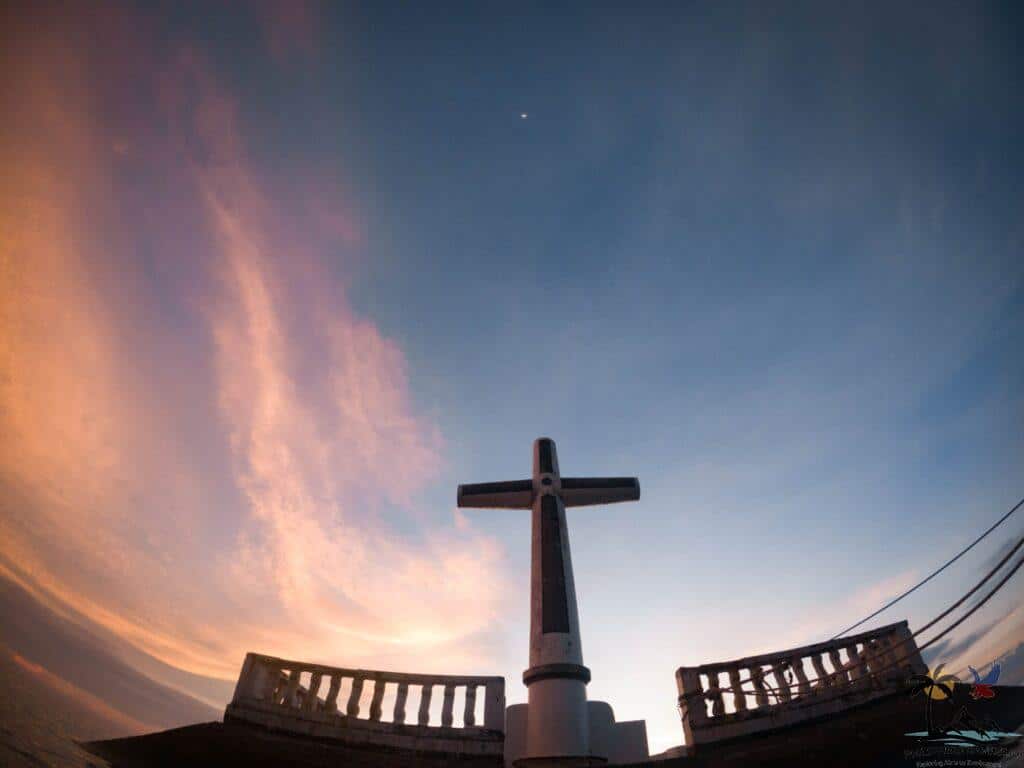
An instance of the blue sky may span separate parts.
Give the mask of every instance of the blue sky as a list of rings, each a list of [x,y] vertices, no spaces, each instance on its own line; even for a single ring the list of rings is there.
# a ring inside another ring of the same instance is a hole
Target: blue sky
[[[315,541],[365,536],[353,557],[368,579],[394,565],[373,560],[383,543],[453,590],[414,621],[401,647],[430,654],[448,610],[460,615],[437,660],[508,677],[510,702],[525,699],[518,678],[527,658],[528,515],[512,512],[453,510],[457,483],[527,477],[533,438],[553,436],[567,475],[638,474],[640,503],[569,512],[591,698],[608,698],[621,718],[647,718],[652,751],[682,739],[674,708],[674,667],[827,638],[939,564],[1018,500],[1023,491],[1024,285],[1019,15],[1012,4],[841,7],[728,3],[532,6],[263,5],[236,7],[118,6],[111,54],[93,28],[56,34],[88,64],[79,74],[86,95],[67,108],[83,127],[80,172],[107,213],[83,236],[68,223],[77,247],[62,303],[78,308],[114,339],[79,361],[85,371],[107,359],[112,383],[77,384],[75,361],[52,362],[76,394],[93,403],[126,386],[146,414],[165,408],[160,446],[131,431],[147,458],[140,506],[111,490],[121,540],[152,542],[154,564],[169,550],[290,563],[280,608],[297,588],[314,614],[335,599],[340,611],[310,643],[308,655],[342,665],[412,663],[417,655],[330,640],[332,627],[416,608],[416,572],[361,604],[358,585],[298,556]],[[98,598],[107,575],[95,575],[85,615],[165,662],[217,677],[241,647],[275,640],[243,633],[254,595],[232,592],[228,565],[209,615],[233,605],[243,617],[233,635],[192,642],[165,626],[156,638],[129,627],[138,597]],[[972,583],[983,561],[1022,524],[1016,519],[955,571],[883,619],[923,622]],[[18,544],[3,553],[7,573],[46,572],[45,526],[10,517]],[[13,355],[7,403],[26,420],[4,425],[14,435],[41,418],[25,401],[30,374]],[[4,486],[39,499],[47,472],[5,453]],[[86,596],[67,592],[76,572],[55,566],[34,586],[50,600],[78,605]],[[59,65],[24,70],[25,93],[61,92]],[[27,359],[67,342],[60,329],[13,344]],[[56,465],[94,474],[84,437]],[[162,484],[167,482],[196,539],[180,540]],[[1010,615],[1021,594],[1014,582],[984,620]],[[349,405],[383,392],[384,406],[353,422]],[[299,413],[259,433],[261,403],[276,414]],[[8,150],[37,140],[15,120]],[[10,311],[30,324],[37,310],[13,295]],[[110,543],[83,548],[81,577]],[[279,552],[264,541],[288,531],[305,531]],[[51,50],[42,32],[15,55]],[[123,456],[110,463],[137,474],[141,459]],[[455,558],[435,574],[429,560],[445,552]],[[266,652],[304,651],[299,637]],[[1003,646],[1024,640],[1018,617]],[[179,615],[170,593],[157,614]],[[48,254],[49,240],[20,240]],[[119,409],[109,423],[137,422]],[[183,579],[178,597],[200,587]],[[326,398],[339,375],[349,383]]]

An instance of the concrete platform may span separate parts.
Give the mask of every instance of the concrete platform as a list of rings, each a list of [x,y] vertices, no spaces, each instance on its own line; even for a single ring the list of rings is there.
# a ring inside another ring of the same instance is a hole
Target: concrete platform
[[[229,723],[211,722],[135,737],[85,743],[81,745],[86,751],[105,760],[114,768],[168,768],[172,766],[246,768],[438,768],[456,765],[460,768],[503,768],[503,759],[499,756],[468,756],[389,749],[381,747],[361,748],[339,743],[271,732],[255,726]]]
[[[82,744],[87,751],[108,761],[113,768],[133,768],[173,766],[243,766],[247,768],[430,768],[446,766],[498,768],[504,764],[501,757],[464,756],[359,747],[274,733],[257,727],[238,724],[208,723],[137,737]],[[720,768],[724,766],[791,767],[796,766],[834,766],[838,768],[901,768],[927,761],[911,754],[918,744],[907,733],[924,730],[924,700],[899,693],[835,717],[698,748],[693,755],[650,760],[628,764],[636,768]],[[971,685],[956,685],[953,699],[935,703],[934,716],[936,723],[945,723],[964,705],[977,717],[994,721],[1007,730],[1020,733],[1024,724],[1024,686],[995,687],[996,698],[974,702],[969,695]],[[1003,762],[989,761],[1004,766],[1024,766],[1024,739],[1002,741]],[[961,760],[974,759],[969,751],[963,751]]]
[[[930,764],[935,765],[976,764],[932,761],[976,760],[983,755],[966,748],[951,757],[913,755],[914,751],[923,748],[919,740],[905,734],[925,730],[925,704],[921,697],[912,698],[901,692],[847,711],[840,716],[830,716],[771,731],[697,747],[690,755],[651,760],[630,764],[630,768],[720,768],[728,766],[757,766],[761,768],[790,768],[794,766],[828,766],[832,768],[900,768]],[[952,699],[934,702],[933,717],[937,726],[946,723],[964,706],[978,718],[996,722],[1006,730],[1021,733],[1024,728],[1024,686],[995,686],[995,699],[975,701],[970,698],[971,685],[955,685]],[[1003,763],[992,760],[977,762],[1024,768],[1024,738],[1002,741]]]

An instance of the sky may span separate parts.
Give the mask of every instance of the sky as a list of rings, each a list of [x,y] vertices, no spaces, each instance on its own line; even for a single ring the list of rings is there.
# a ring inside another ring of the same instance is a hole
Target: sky
[[[54,612],[99,632],[139,667],[218,707],[208,679],[233,681],[248,650],[347,667],[505,675],[509,703],[524,701],[528,649],[529,517],[520,511],[455,509],[457,484],[529,477],[533,438],[553,437],[566,475],[638,475],[640,502],[568,511],[590,698],[610,701],[619,719],[646,719],[652,753],[681,742],[674,669],[827,639],[930,572],[1024,496],[1024,249],[1021,15],[1012,3],[850,4],[787,3],[433,4],[267,2],[5,4],[0,37],[0,572]],[[957,565],[872,624],[907,618],[918,627],[969,588],[1024,523],[1018,514]],[[941,649],[984,664],[1024,644],[1020,576]]]

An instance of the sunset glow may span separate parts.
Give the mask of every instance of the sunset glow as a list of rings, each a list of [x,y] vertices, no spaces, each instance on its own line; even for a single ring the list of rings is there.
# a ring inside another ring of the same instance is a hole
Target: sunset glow
[[[257,647],[286,656],[350,659],[354,665],[385,656],[395,665],[416,665],[427,650],[434,664],[460,667],[487,662],[464,643],[493,619],[500,600],[500,545],[466,526],[431,526],[416,517],[416,494],[438,473],[444,445],[436,423],[412,407],[403,351],[347,305],[346,286],[325,259],[360,259],[357,214],[344,199],[319,196],[344,180],[309,186],[318,198],[290,200],[283,209],[267,196],[268,186],[303,187],[299,178],[268,175],[248,158],[236,104],[199,53],[187,50],[164,61],[141,54],[148,41],[124,41],[127,52],[108,62],[92,45],[91,28],[75,31],[70,24],[24,40],[18,63],[29,72],[15,82],[16,136],[5,144],[3,297],[2,472],[20,498],[0,520],[4,570],[59,608],[70,609],[169,664],[202,674],[231,679],[247,649]],[[151,95],[112,113],[102,100],[128,87]],[[405,542],[394,534],[395,518],[414,521]],[[122,134],[142,123],[141,137]],[[160,181],[140,188],[139,176]],[[122,30],[143,20],[119,20]]]
[[[572,557],[591,699],[611,703],[619,720],[646,720],[652,754],[682,742],[674,669],[825,640],[915,583],[1019,500],[1024,452],[1024,236],[1021,229],[1019,52],[1002,12],[949,4],[923,27],[917,14],[903,9],[786,11],[708,3],[678,8],[435,12],[427,7],[262,0],[248,4],[30,3],[0,13],[0,585],[40,606],[44,631],[6,620],[0,658],[15,673],[130,732],[165,726],[73,679],[57,641],[32,656],[33,641],[60,631],[189,700],[179,712],[222,712],[247,651],[350,668],[505,676],[510,704],[525,700],[531,519],[525,510],[455,509],[457,484],[529,477],[532,440],[546,434],[558,443],[565,476],[639,476],[640,502],[569,510]],[[954,669],[1024,652],[1021,577],[926,659]],[[879,619],[922,625],[964,592],[1022,526],[1017,517],[940,578]]]

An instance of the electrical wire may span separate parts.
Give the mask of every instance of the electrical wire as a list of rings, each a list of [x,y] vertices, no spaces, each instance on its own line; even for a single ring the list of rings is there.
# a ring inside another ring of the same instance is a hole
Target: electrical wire
[[[938,575],[968,552],[1017,511],[1024,503],[1024,497],[1016,505],[977,538],[948,561],[921,581],[874,612],[830,638],[830,640],[834,640],[865,623],[891,607]]]
[[[1024,564],[1023,556],[992,590],[965,614],[926,643],[901,657],[894,660],[877,670],[871,672],[871,676],[876,678],[889,671],[897,668],[904,662],[918,654],[923,650],[937,642],[961,624],[989,601]],[[816,705],[851,694],[850,686],[834,686],[831,696],[821,696],[822,688],[811,691],[810,695],[798,693],[795,701],[805,700],[806,705]],[[739,693],[746,695],[773,694],[777,702],[781,700],[779,694],[782,689],[767,685],[762,681],[762,689],[758,691],[747,691],[740,689]],[[679,697],[679,704],[688,706],[688,698],[705,698],[710,691],[695,691]],[[833,679],[838,673],[821,678],[815,678],[800,684],[801,688]],[[888,649],[888,651],[911,642],[918,633]],[[727,692],[737,694],[734,687],[716,690],[718,694]]]
[[[923,627],[915,632],[908,638],[889,648],[890,652],[913,641],[919,635],[931,627],[961,605],[991,579],[1024,544],[1023,536],[985,576],[982,580],[955,603]],[[965,621],[986,603],[1024,564],[1023,556],[993,589],[964,615],[926,643],[915,650],[917,653],[932,645]],[[742,694],[746,696],[771,693],[778,699],[778,693],[783,689],[764,683],[763,678],[755,691],[742,690],[745,683],[754,681],[752,676],[738,682],[739,691],[733,686],[718,689],[718,693]],[[835,674],[800,682],[801,686],[822,682],[834,678]],[[874,673],[879,675],[913,655],[909,654]],[[694,696],[703,696],[708,692],[696,691],[691,694],[684,694],[685,699]],[[816,697],[815,701],[822,700]]]

